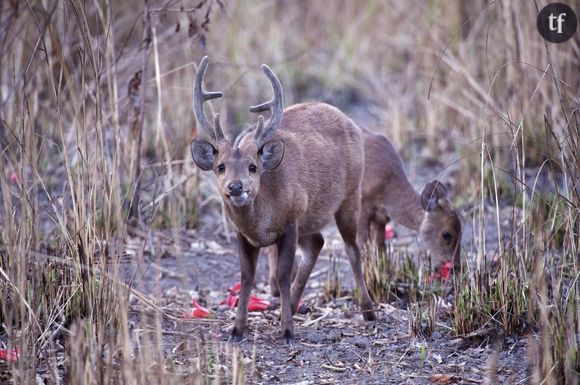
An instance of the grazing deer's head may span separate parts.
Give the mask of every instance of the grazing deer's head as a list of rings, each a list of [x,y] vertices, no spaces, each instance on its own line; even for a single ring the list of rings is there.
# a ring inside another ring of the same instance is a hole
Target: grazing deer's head
[[[217,177],[219,193],[226,203],[238,207],[251,205],[259,191],[261,175],[265,172],[277,168],[283,160],[285,146],[282,139],[272,137],[282,121],[283,107],[283,100],[282,87],[278,78],[267,65],[262,65],[261,69],[270,80],[274,94],[273,98],[269,101],[259,105],[250,107],[250,112],[260,112],[270,110],[272,114],[270,120],[265,125],[263,116],[259,116],[256,129],[251,133],[236,140],[233,144],[225,139],[219,121],[219,114],[216,114],[213,127],[205,116],[203,102],[222,96],[222,92],[204,92],[202,86],[209,59],[206,55],[202,60],[195,78],[194,89],[194,112],[203,132],[208,140],[196,139],[191,144],[191,151],[193,159],[199,168],[206,171],[213,170]]]
[[[422,243],[435,255],[453,257],[454,263],[457,267],[460,260],[461,222],[448,197],[448,192],[444,185],[436,180],[426,185],[421,195],[421,202],[422,206],[425,211],[425,216],[420,227],[420,238]]]

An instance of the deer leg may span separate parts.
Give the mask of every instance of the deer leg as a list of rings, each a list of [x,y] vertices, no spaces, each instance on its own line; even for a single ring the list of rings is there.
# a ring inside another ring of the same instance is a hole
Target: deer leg
[[[372,207],[363,203],[363,205],[361,209],[361,213],[359,217],[359,222],[357,228],[358,233],[357,238],[358,244],[363,248],[367,246],[367,242],[369,241],[372,221],[373,213]]]
[[[278,286],[278,282],[276,277],[277,267],[277,250],[276,246],[272,246],[267,249],[268,258],[269,262],[269,281],[271,296],[274,297],[280,297],[280,291]],[[295,262],[293,266],[291,280],[293,282],[297,274],[298,268],[301,262],[298,259],[298,254],[295,257]]]
[[[239,296],[239,301],[234,326],[230,333],[229,342],[237,342],[241,341],[247,323],[248,307],[251,291],[254,281],[257,262],[259,254],[259,248],[252,246],[242,234],[238,233],[238,239],[240,259],[241,275],[241,286]]]
[[[290,297],[290,285],[296,249],[297,239],[297,223],[294,221],[287,224],[285,231],[278,239],[277,244],[277,265],[276,274],[278,285],[280,291],[281,305],[281,316],[282,338],[286,344],[294,344],[294,336],[292,312],[293,312]]]
[[[378,255],[383,255],[386,253],[385,238],[385,228],[386,224],[391,220],[387,217],[387,222],[381,221],[372,221],[372,228],[371,232],[374,232],[374,241]]]
[[[362,267],[361,253],[356,241],[357,235],[357,219],[359,210],[358,205],[351,202],[344,202],[335,216],[337,226],[345,244],[345,250],[351,266],[359,292],[359,296],[360,306],[365,320],[370,321],[377,319],[373,310],[374,306],[368,292],[364,278]]]
[[[280,297],[280,291],[278,286],[278,282],[276,277],[277,267],[277,262],[278,258],[277,249],[275,246],[267,247],[269,274],[269,282],[271,295],[274,297]]]
[[[324,239],[321,233],[317,233],[300,237],[298,242],[303,253],[302,260],[298,267],[297,272],[292,284],[291,291],[291,301],[293,314],[295,313],[307,282],[314,267],[320,252],[324,244]]]

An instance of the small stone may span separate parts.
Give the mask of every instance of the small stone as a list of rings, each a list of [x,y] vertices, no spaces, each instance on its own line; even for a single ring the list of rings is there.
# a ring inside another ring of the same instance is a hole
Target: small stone
[[[366,349],[368,346],[368,339],[364,337],[360,336],[356,336],[354,337],[348,338],[348,340],[346,342],[357,347],[362,349]]]
[[[307,334],[305,339],[312,343],[319,343],[323,342],[326,338],[326,334],[316,331],[312,331],[308,333]]]

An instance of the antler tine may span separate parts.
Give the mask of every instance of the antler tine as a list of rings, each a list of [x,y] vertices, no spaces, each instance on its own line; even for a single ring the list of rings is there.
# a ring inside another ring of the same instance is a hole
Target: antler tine
[[[261,112],[270,110],[272,114],[268,123],[263,129],[258,129],[256,132],[256,140],[261,143],[266,141],[275,131],[279,126],[282,119],[284,106],[283,99],[283,90],[279,79],[274,73],[266,64],[262,64],[261,69],[270,81],[274,94],[272,99],[264,103],[250,107],[250,112]]]
[[[205,115],[203,103],[209,100],[224,96],[222,92],[207,92],[203,91],[203,80],[209,61],[209,56],[204,56],[200,63],[194,82],[194,97],[193,95],[194,113],[196,118],[205,134],[216,141],[216,142],[224,138],[223,132],[219,123],[219,114],[216,114],[215,119],[215,127],[213,127]]]
[[[259,142],[261,137],[263,137],[264,123],[264,117],[261,115],[258,116],[258,121],[254,134],[253,138],[258,142]]]

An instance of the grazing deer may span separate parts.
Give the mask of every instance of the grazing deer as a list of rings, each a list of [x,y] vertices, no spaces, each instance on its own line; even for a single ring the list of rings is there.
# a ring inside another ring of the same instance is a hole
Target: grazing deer
[[[403,164],[396,150],[387,138],[363,129],[362,136],[364,144],[365,166],[362,187],[361,213],[358,228],[358,244],[362,246],[372,240],[378,252],[385,251],[385,239],[384,230],[386,225],[391,219],[410,229],[418,231],[420,241],[431,253],[439,258],[453,258],[455,271],[459,271],[460,261],[461,223],[448,198],[447,189],[437,180],[428,183],[420,196],[412,187],[405,174]],[[272,296],[280,296],[273,269],[270,269],[269,280]],[[268,255],[271,266],[276,256],[276,250],[269,248]]]
[[[447,188],[436,179],[427,184],[420,195],[413,188],[406,177],[401,159],[394,147],[386,137],[364,130],[362,136],[364,141],[365,161],[365,170],[363,178],[361,212],[358,239],[360,245],[365,245],[373,236],[375,245],[379,251],[385,248],[384,227],[391,219],[408,228],[419,232],[419,240],[431,253],[439,258],[453,258],[454,267],[457,272],[460,267],[461,222],[448,197]]]
[[[228,216],[237,230],[241,270],[241,287],[236,318],[229,340],[233,342],[241,341],[247,322],[247,308],[254,280],[260,248],[275,245],[278,250],[273,269],[280,292],[282,337],[285,343],[292,344],[294,339],[292,314],[295,312],[308,278],[324,242],[321,229],[334,219],[345,244],[345,249],[354,273],[360,296],[359,302],[365,320],[375,320],[373,304],[368,293],[363,276],[360,251],[357,245],[357,226],[360,213],[361,179],[364,165],[363,144],[360,129],[348,118],[334,107],[321,103],[298,104],[284,110],[282,87],[279,80],[268,66],[262,65],[261,69],[270,81],[274,95],[270,101],[250,108],[251,112],[271,111],[271,117],[266,125],[260,114],[256,129],[238,137],[233,144],[225,139],[216,113],[213,127],[206,117],[203,108],[203,102],[222,96],[221,92],[203,92],[202,84],[209,58],[203,57],[194,82],[194,114],[208,140],[197,139],[191,142],[192,157],[199,168],[206,171],[213,170],[218,179],[218,188]],[[297,245],[303,250],[304,257],[291,287],[291,275]]]

